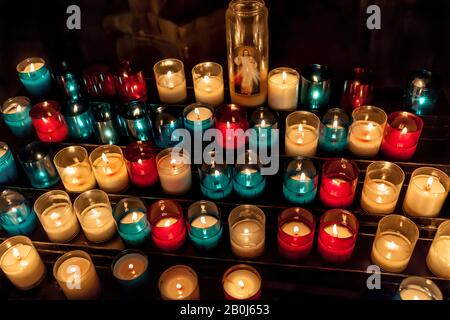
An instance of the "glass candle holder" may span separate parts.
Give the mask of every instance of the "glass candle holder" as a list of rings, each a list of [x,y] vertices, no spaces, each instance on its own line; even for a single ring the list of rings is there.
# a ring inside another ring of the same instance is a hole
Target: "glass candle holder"
[[[85,192],[79,195],[74,202],[74,209],[86,237],[90,242],[97,243],[105,242],[111,239],[116,234],[116,224],[112,214],[112,210],[107,193],[100,190],[94,189]]]
[[[126,147],[123,151],[127,166],[130,179],[133,184],[139,187],[149,187],[155,185],[158,180],[158,173],[156,163],[156,152],[153,145],[148,142],[136,141]]]
[[[148,210],[148,218],[150,222],[152,230],[152,238],[156,247],[163,251],[174,251],[182,247],[184,243],[186,235],[186,228],[184,219],[182,209],[177,202],[170,200],[160,200],[153,204]]]
[[[274,143],[278,141],[274,139],[280,138],[276,135],[272,135],[272,129],[278,129],[278,113],[274,112],[267,108],[260,107],[253,112],[250,117],[250,126],[254,131],[251,135],[249,139],[250,149],[256,150],[256,147],[262,148],[264,146],[267,148],[272,146],[273,142]]]
[[[122,122],[118,115],[118,111],[116,107],[112,104],[105,102],[91,102],[91,108],[94,118],[94,122],[93,127],[97,142],[103,144],[116,144],[120,143]]]
[[[379,108],[372,106],[363,106],[354,110],[352,114],[353,121],[349,129],[348,144],[348,148],[354,155],[366,158],[377,156],[382,141],[384,129],[386,124],[387,116],[385,112]]]
[[[359,169],[354,161],[343,159],[332,159],[325,162],[322,168],[322,177],[320,189],[320,198],[323,204],[329,207],[336,208],[345,208],[351,206],[354,198],[359,174]]]
[[[214,119],[213,115],[214,113],[214,109],[208,105],[197,102],[189,105],[183,110],[184,126],[194,137],[196,132],[203,134],[207,129],[211,128],[214,124]]]
[[[32,120],[32,123],[36,131],[38,137],[40,141],[47,142],[60,142],[67,138],[68,134],[68,127],[66,122],[63,116],[60,111],[60,105],[55,101],[44,101],[33,106],[29,114]]]
[[[123,291],[125,298],[132,297],[140,297],[144,292],[144,290],[147,286],[149,279],[148,256],[143,252],[136,249],[126,249],[128,250],[121,251],[114,259],[111,266],[112,274]]]
[[[98,147],[92,151],[89,157],[89,161],[93,169],[94,174],[98,184],[101,189],[109,193],[119,193],[124,191],[129,187],[129,182],[127,168],[122,152],[121,148],[115,145],[104,145]]]
[[[203,62],[193,67],[192,71],[192,75],[194,84],[194,88],[195,98],[197,102],[204,103],[215,107],[221,105],[224,101],[224,93],[223,70],[221,65],[217,63],[213,62]]]
[[[446,173],[437,169],[430,167],[423,167],[414,170],[411,176],[403,204],[403,212],[408,215],[413,216],[430,217],[434,217],[438,216],[445,202],[450,188],[450,179]]]
[[[235,104],[225,104],[216,109],[214,114],[215,120],[215,127],[221,132],[222,136],[217,141],[220,147],[228,149],[239,149],[245,146],[246,139],[244,132],[248,129],[249,125],[247,119],[247,113],[244,109]]]
[[[377,265],[383,270],[388,272],[399,273],[405,270],[413,253],[414,248],[419,236],[419,231],[414,222],[404,216],[392,214],[384,217],[379,221],[376,235],[373,244],[371,255],[372,262]]]
[[[320,119],[313,113],[306,111],[295,111],[286,117],[285,149],[286,156],[302,156],[311,157],[315,155],[317,150],[320,125]]]
[[[383,154],[392,159],[399,160],[407,160],[413,156],[416,150],[423,127],[423,120],[419,117],[407,112],[394,112],[389,115],[387,122],[381,147]]]
[[[365,105],[369,105],[371,103],[373,96],[373,89],[374,75],[372,70],[368,68],[361,67],[353,68],[351,75],[345,80],[341,104],[344,110],[349,111]]]
[[[314,200],[317,193],[318,181],[318,173],[312,161],[306,158],[298,157],[291,160],[286,164],[283,180],[283,192],[285,199],[292,203],[302,205],[311,203]]]
[[[156,63],[153,68],[157,86],[160,102],[167,104],[175,104],[184,102],[187,97],[186,82],[183,62],[177,59],[165,59]]]
[[[320,219],[320,223],[318,241],[318,250],[323,259],[331,263],[345,263],[350,259],[354,250],[359,228],[359,223],[356,217],[348,211],[341,209],[332,209],[325,212]]]
[[[424,301],[433,300],[443,300],[442,292],[436,284],[432,281],[428,279],[421,277],[413,276],[404,279],[400,284],[398,291],[395,296],[393,300],[426,300]]]
[[[19,161],[31,184],[35,188],[46,188],[54,185],[58,183],[60,179],[56,169],[53,164],[50,157],[48,146],[39,142],[31,142],[21,149],[18,155]]]
[[[117,72],[115,76],[115,80],[116,90],[122,102],[126,102],[138,100],[144,101],[147,99],[148,93],[147,86],[145,80],[144,74],[141,70],[137,70],[134,66],[131,65],[130,61],[122,61],[119,66]]]
[[[92,114],[90,107],[87,103],[79,101],[69,101],[67,104],[63,114],[68,127],[68,132],[70,137],[75,140],[84,141],[88,140],[92,136],[94,132],[94,122]]]
[[[261,174],[261,168],[262,166],[258,159],[257,153],[250,150],[246,150],[244,154],[244,159],[243,163],[237,162],[234,168],[233,183],[233,188],[236,193],[243,198],[252,199],[261,196],[264,192],[266,185],[266,177]]]
[[[173,148],[168,148],[159,152],[156,158],[157,169],[162,189],[166,194],[179,195],[187,192],[191,189],[192,183],[192,176],[190,163],[190,159],[186,152],[182,150],[180,153],[175,153]]]
[[[360,203],[363,210],[369,213],[378,214],[389,214],[394,212],[401,190],[405,177],[403,170],[397,165],[391,162],[380,161],[376,162],[372,162],[367,168]]]
[[[33,58],[28,58],[22,61],[17,65],[16,69],[20,80],[28,92],[34,96],[39,97],[43,96],[51,91],[51,75],[49,70],[44,59],[35,57],[31,57]]]
[[[306,107],[313,111],[318,111],[328,104],[330,96],[330,92],[331,76],[328,66],[324,65],[317,64],[314,64],[304,67],[301,73],[301,104]]]
[[[293,111],[297,108],[299,88],[299,84],[300,74],[295,70],[290,68],[283,67],[270,70],[268,78],[268,104],[271,109],[281,111]]]
[[[72,66],[69,65],[67,61],[62,61],[59,67],[55,72],[55,78],[61,90],[64,94],[65,99],[72,101],[76,101],[82,98],[82,90],[81,83],[78,77],[72,69]]]
[[[115,97],[116,93],[114,78],[113,74],[108,66],[100,64],[96,64],[90,66],[83,71],[83,81],[85,85],[87,92],[91,97],[96,98],[103,99],[107,99]]]
[[[250,259],[259,257],[263,253],[265,245],[265,226],[266,218],[264,212],[259,208],[253,205],[240,205],[231,211],[228,218],[231,246],[233,254],[238,257],[243,258]]]
[[[0,176],[0,184],[4,185],[16,182],[18,178],[18,173],[14,158],[7,144],[1,141],[0,142],[0,169],[2,173]]]
[[[31,118],[29,114],[31,107],[31,102],[27,97],[19,96],[8,99],[4,102],[1,109],[4,121],[14,135],[18,137],[26,137],[31,135],[33,131],[32,122]]]
[[[417,70],[413,72],[409,79],[408,86],[406,89],[404,101],[406,107],[414,113],[418,115],[423,115],[432,114],[436,106],[436,102],[438,98],[438,91],[435,85],[435,80],[431,72],[423,69],[424,70]]]
[[[124,130],[130,141],[136,141],[134,140],[142,141],[148,141],[152,140],[152,125],[150,117],[150,112],[146,104],[140,101],[135,101],[126,103],[122,109],[121,115],[122,121],[124,125]]]
[[[450,220],[446,220],[440,224],[434,238],[429,250],[426,261],[429,269],[433,274],[439,277],[450,279]]]
[[[240,264],[232,267],[227,270],[224,274],[222,280],[222,284],[223,286],[225,299],[230,300],[259,300],[261,296],[261,290],[262,282],[261,277],[259,273],[256,269],[249,265],[244,264]]]
[[[280,254],[287,259],[296,260],[303,259],[309,255],[313,246],[315,229],[315,217],[308,211],[298,207],[285,209],[278,217],[278,232],[277,230],[278,247]]]
[[[347,145],[347,140],[349,124],[349,119],[346,113],[341,109],[337,108],[333,108],[328,110],[323,117],[321,122],[321,126],[319,142],[319,148],[325,151],[334,153],[335,152],[342,152],[346,149]]]
[[[200,294],[197,275],[193,269],[187,266],[183,265],[176,265],[169,268],[163,272],[159,279],[159,289],[161,296],[162,300],[200,300]]]
[[[203,163],[199,168],[200,184],[200,188],[203,195],[209,199],[219,200],[223,199],[227,197],[231,194],[233,187],[232,169],[226,164],[217,164],[214,157],[215,156],[214,151],[211,155],[211,161],[208,163]]]
[[[11,235],[26,235],[31,233],[36,229],[37,223],[37,218],[29,203],[22,194],[12,190],[6,189],[0,193],[0,224],[1,228]]]
[[[95,188],[96,184],[96,180],[91,166],[88,159],[88,152],[84,147],[78,146],[71,146],[60,150],[55,156],[53,160],[66,190],[70,192],[83,192]]]
[[[203,250],[209,250],[217,247],[222,236],[223,230],[221,222],[221,216],[218,208],[215,203],[209,201],[201,200],[190,205],[188,209],[187,222],[189,237],[196,248]]]
[[[3,241],[0,245],[0,266],[3,272],[15,287],[21,290],[29,290],[36,287],[44,280],[46,273],[45,266],[31,240],[25,236],[14,236]]]
[[[78,220],[73,210],[71,201],[69,196],[66,192],[59,190],[55,190],[44,193],[35,200],[34,207],[34,211],[38,217],[50,241],[60,243],[68,242],[76,237],[80,230]]]
[[[165,148],[177,145],[179,142],[179,140],[172,140],[173,133],[176,129],[183,128],[183,121],[182,117],[177,109],[173,108],[165,107],[159,107],[156,111],[156,115],[154,123],[154,140],[156,145],[161,148]]]
[[[128,244],[135,245],[140,245],[146,242],[150,239],[150,227],[146,215],[147,209],[145,205],[139,198],[131,197],[121,199],[116,205],[114,209],[113,215],[116,221],[118,228],[118,232],[123,241]]]
[[[100,296],[101,290],[101,285],[96,270],[95,266],[88,253],[80,250],[73,250],[75,251],[70,251],[61,256],[55,263],[53,269],[53,274],[63,292],[67,299],[72,300],[85,300],[96,299]]]

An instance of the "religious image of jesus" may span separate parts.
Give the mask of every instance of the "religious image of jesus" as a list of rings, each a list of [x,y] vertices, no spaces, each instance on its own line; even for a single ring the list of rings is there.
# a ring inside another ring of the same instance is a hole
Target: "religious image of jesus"
[[[243,49],[241,54],[237,56],[234,60],[234,62],[237,66],[237,72],[235,77],[235,84],[240,84],[240,88],[236,88],[236,92],[245,95],[251,95],[259,91],[259,75],[258,64],[254,57],[250,53],[249,49]],[[241,80],[237,82],[236,80]]]

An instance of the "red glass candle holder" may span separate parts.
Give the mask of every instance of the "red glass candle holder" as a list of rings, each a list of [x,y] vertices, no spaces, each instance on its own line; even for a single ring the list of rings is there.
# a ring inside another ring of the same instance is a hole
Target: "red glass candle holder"
[[[116,90],[119,94],[120,98],[123,102],[128,102],[137,100],[146,101],[148,93],[144,75],[142,71],[139,71],[132,68],[130,61],[123,61],[120,65],[117,73],[115,77]]]
[[[89,67],[83,71],[83,80],[86,87],[88,93],[91,97],[98,98],[112,98],[115,96],[116,92],[115,84],[114,80],[114,76],[109,67],[105,65],[97,64]]]
[[[160,200],[153,204],[148,210],[148,218],[152,228],[152,238],[156,247],[163,251],[174,251],[180,248],[184,243],[186,236],[186,227],[181,206],[177,202],[170,200]]]
[[[381,146],[381,150],[383,154],[392,159],[399,160],[405,160],[411,158],[415,152],[423,127],[423,120],[419,117],[411,113],[399,111],[401,112],[397,112],[391,113],[388,117],[383,139]]]
[[[370,104],[373,96],[373,82],[374,78],[372,70],[365,68],[358,67],[353,69],[352,73],[346,81],[345,81],[341,104],[343,109],[347,111],[350,111],[361,106]]]
[[[32,123],[35,129],[39,139],[44,142],[60,142],[64,140],[68,135],[68,127],[64,118],[60,111],[60,105],[55,101],[44,101],[33,106],[31,109],[29,114],[32,120]]]
[[[356,217],[348,211],[341,209],[332,209],[325,212],[320,219],[320,223],[318,241],[318,250],[323,259],[332,263],[344,263],[350,259],[354,250],[359,228],[359,223]]]
[[[281,213],[278,218],[278,246],[280,254],[288,259],[297,260],[307,257],[312,249],[314,241],[315,225],[315,217],[308,211],[298,207],[293,208],[288,208]]]
[[[137,141],[127,146],[124,150],[124,155],[127,165],[129,176],[133,184],[139,187],[149,187],[154,185],[158,180],[158,175],[155,158],[156,156],[156,151],[152,143],[140,141]]]
[[[235,104],[226,104],[216,109],[214,116],[215,118],[215,127],[220,131],[222,135],[222,139],[218,139],[218,143],[222,148],[231,149],[235,149],[244,148],[246,141],[246,137],[243,133],[248,129],[249,125],[247,119],[247,114],[245,110],[239,106]]]
[[[359,173],[359,169],[354,161],[343,159],[332,159],[325,162],[322,169],[322,177],[320,189],[320,198],[323,204],[329,207],[336,208],[343,208],[348,207],[352,204],[355,194]]]

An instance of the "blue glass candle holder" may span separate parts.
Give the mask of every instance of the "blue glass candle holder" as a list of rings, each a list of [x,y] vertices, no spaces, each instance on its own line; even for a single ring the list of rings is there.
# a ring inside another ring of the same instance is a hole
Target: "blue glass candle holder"
[[[405,99],[405,105],[413,112],[418,115],[424,115],[431,114],[435,108],[438,95],[437,89],[435,87],[433,76],[431,72],[427,70],[417,70],[411,75],[408,87],[406,90]]]
[[[146,242],[150,239],[150,225],[147,219],[146,214],[147,209],[144,203],[138,198],[131,197],[129,198],[124,198],[118,202],[114,209],[113,215],[118,227],[118,233],[124,242],[133,245],[140,245]]]
[[[140,297],[142,298],[143,290],[147,288],[149,280],[148,259],[147,255],[142,251],[135,249],[128,249],[119,253],[114,259],[111,266],[112,273],[123,292],[125,298]]]
[[[31,142],[24,147],[18,154],[18,158],[32,186],[36,188],[46,188],[54,185],[59,182],[60,178],[51,160],[49,150],[46,144],[38,142]]]
[[[204,131],[214,126],[214,110],[211,106],[201,103],[196,102],[187,106],[183,111],[184,126],[193,136],[195,131],[202,135]]]
[[[82,88],[80,80],[77,75],[73,72],[66,61],[62,61],[59,70],[55,71],[56,74],[55,77],[61,89],[64,93],[66,99],[72,101],[76,101],[82,98]]]
[[[28,92],[34,96],[39,97],[43,96],[51,91],[51,75],[46,63],[42,58],[32,57],[24,60],[19,63],[16,68],[20,80]]]
[[[151,141],[153,136],[152,131],[152,125],[150,117],[150,112],[147,106],[144,102],[138,101],[133,101],[123,105],[121,113],[122,123],[124,126],[124,131],[126,136],[128,137],[129,141]]]
[[[72,139],[84,141],[88,140],[94,132],[94,123],[92,114],[88,104],[80,101],[69,101],[66,106],[63,113],[67,124],[68,125],[69,135]]]
[[[233,188],[238,195],[244,198],[257,198],[264,192],[266,184],[266,178],[261,173],[261,165],[258,160],[257,155],[254,151],[246,150],[244,157],[244,162],[239,164],[239,162],[235,165],[233,183]]]
[[[249,140],[250,148],[259,147],[266,146],[268,149],[272,144],[272,129],[278,129],[278,113],[269,109],[264,107],[260,107],[253,112],[250,118],[250,127],[255,130],[253,135],[252,133]]]
[[[232,171],[228,165],[224,164],[217,164],[213,154],[210,161],[208,163],[204,163],[199,167],[200,185],[202,194],[209,199],[218,200],[223,199],[230,195],[232,191]]]
[[[321,128],[319,142],[319,148],[325,151],[330,152],[341,152],[345,150],[347,145],[347,140],[349,124],[349,118],[347,114],[342,109],[334,108],[327,111],[323,117],[321,123],[322,123]]]
[[[187,219],[189,236],[195,247],[202,250],[210,250],[216,248],[218,245],[222,236],[223,230],[221,222],[221,216],[218,207],[213,202],[202,200],[200,200],[189,206]]]
[[[14,158],[11,151],[6,143],[0,141],[0,173],[1,171],[0,180],[0,184],[4,185],[10,183],[14,183],[18,178],[18,173]]]
[[[5,122],[13,134],[18,137],[24,137],[32,135],[33,130],[31,116],[30,118],[29,114],[31,107],[30,101],[27,97],[19,96],[8,99],[3,103],[2,110],[3,118]]]
[[[0,195],[0,225],[9,235],[27,235],[33,232],[37,226],[37,219],[36,215],[23,195],[15,191],[6,189]]]
[[[118,116],[118,112],[117,108],[113,104],[106,102],[91,102],[90,104],[92,113],[94,118],[94,122],[93,126],[97,142],[101,144],[119,144],[121,137],[121,127],[122,125],[120,117]]]
[[[331,78],[329,69],[327,66],[318,64],[312,64],[304,68],[301,73],[301,104],[305,107],[310,109],[308,110],[315,112],[319,111],[328,104],[330,96],[330,90]]]
[[[155,143],[158,147],[163,148],[167,148],[172,147],[179,143],[179,140],[172,141],[172,134],[176,129],[183,128],[183,124],[182,117],[179,112],[175,108],[165,107],[160,107],[156,109],[156,115],[154,123],[154,137]]]
[[[283,186],[283,192],[285,199],[294,204],[302,205],[311,203],[314,200],[317,193],[318,179],[318,173],[312,161],[306,158],[300,157],[296,157],[288,162],[285,168]]]

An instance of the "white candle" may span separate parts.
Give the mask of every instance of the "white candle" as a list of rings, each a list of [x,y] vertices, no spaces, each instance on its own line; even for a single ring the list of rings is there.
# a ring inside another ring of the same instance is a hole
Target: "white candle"
[[[157,164],[158,172],[160,179],[161,186],[165,193],[169,194],[173,194],[177,195],[182,194],[190,190],[192,183],[191,168],[186,158],[178,159],[172,158],[171,154],[167,154],[160,159]]]
[[[157,88],[160,100],[163,103],[170,104],[183,102],[187,96],[186,83],[184,75],[179,74],[175,74],[169,71],[164,75],[160,75],[157,80]]]
[[[183,266],[174,266],[163,273],[160,279],[160,290],[161,296],[163,300],[200,300],[200,295],[197,277],[191,268]]]
[[[399,195],[399,191],[394,184],[388,181],[380,179],[373,179],[364,183],[361,199],[361,205],[362,209],[369,213],[378,214],[388,214],[393,212],[395,208]]]
[[[450,280],[450,236],[442,236],[435,240],[434,240],[430,248],[427,258],[427,265],[430,270],[437,276],[445,278]]]
[[[129,183],[127,169],[122,155],[118,153],[103,153],[100,157],[94,160],[93,164],[95,176],[97,181],[100,188],[106,192],[112,193],[121,192],[127,189]]]
[[[96,204],[87,207],[81,214],[80,222],[87,239],[92,242],[104,242],[110,240],[114,235],[116,231],[116,224],[112,214],[112,208],[103,206]]]
[[[215,217],[207,215],[201,215],[196,218],[191,222],[191,226],[197,228],[204,229],[209,228],[217,224],[218,223],[218,219]]]
[[[88,162],[83,162],[76,165],[70,166],[63,169],[61,175],[61,179],[63,183],[66,190],[70,192],[83,192],[95,188],[96,184],[95,176],[91,167]]]
[[[213,114],[212,113],[210,109],[202,107],[196,107],[186,115],[186,119],[190,121],[203,121],[209,119],[211,119]]]
[[[299,76],[288,72],[284,71],[269,76],[268,87],[268,102],[270,107],[275,110],[285,111],[294,110],[296,109],[298,100],[299,82]]]
[[[78,233],[80,229],[77,218],[70,205],[66,203],[56,203],[45,210],[40,216],[40,220],[43,227],[47,235],[52,242],[66,242],[72,240]]]
[[[133,211],[124,216],[120,221],[121,224],[133,224],[139,221],[145,217],[145,214],[139,211]]]
[[[221,77],[213,76],[209,76],[205,75],[205,76],[197,78],[194,83],[194,89],[196,101],[199,102],[208,104],[212,106],[218,106],[222,104],[224,100],[224,86],[223,81]]]
[[[44,63],[39,62],[35,62],[33,63],[27,64],[23,70],[22,73],[29,73],[34,72],[40,69],[44,66]]]
[[[434,217],[439,215],[448,193],[448,192],[444,186],[437,177],[424,174],[415,176],[410,181],[403,204],[403,209],[406,214],[413,216]]]
[[[156,227],[168,227],[174,224],[178,221],[178,219],[171,217],[166,217],[168,218],[163,218],[157,221],[159,222],[156,223]]]
[[[286,155],[291,156],[303,156],[310,157],[315,155],[317,150],[318,140],[317,130],[312,126],[304,124],[297,124],[299,125],[294,125],[287,128],[285,138],[285,149]]]
[[[359,120],[361,121],[356,121],[350,126],[348,143],[348,147],[349,151],[358,156],[365,157],[372,157],[378,154],[380,146],[382,141],[383,133],[383,129],[380,125],[375,122],[371,121]]]
[[[398,232],[386,231],[377,236],[374,241],[371,256],[372,262],[384,270],[390,272],[401,272],[406,269],[412,254],[413,250],[411,243],[407,238]]]
[[[249,270],[241,269],[237,269],[227,275],[223,282],[223,287],[225,292],[231,297],[235,299],[242,300],[249,299],[253,297],[260,291],[261,287],[261,281],[259,277],[254,273]]]
[[[291,222],[287,222],[282,225],[281,230],[285,233],[291,236],[298,237],[305,236],[311,233],[311,228],[310,230],[309,226],[302,222],[298,221],[289,221]]]
[[[265,231],[263,225],[255,220],[245,219],[238,222],[232,226],[230,239],[231,241],[232,252],[237,256],[243,258],[255,258],[259,256],[263,253],[265,245]]]
[[[148,265],[148,259],[141,254],[137,253],[129,253],[119,258],[115,263],[113,269],[113,273],[116,278],[122,280],[131,280],[135,279],[139,277],[146,272]]]
[[[349,228],[345,226],[341,225],[334,224],[325,227],[324,230],[326,233],[334,237],[341,238],[348,238],[353,236],[353,234]]]
[[[400,296],[402,300],[432,300],[432,297],[428,291],[424,288],[418,285],[409,285],[408,287],[400,291]]]
[[[23,106],[19,103],[15,102],[10,104],[3,110],[4,115],[5,114],[13,114],[22,112],[23,110],[27,108],[27,106]]]

